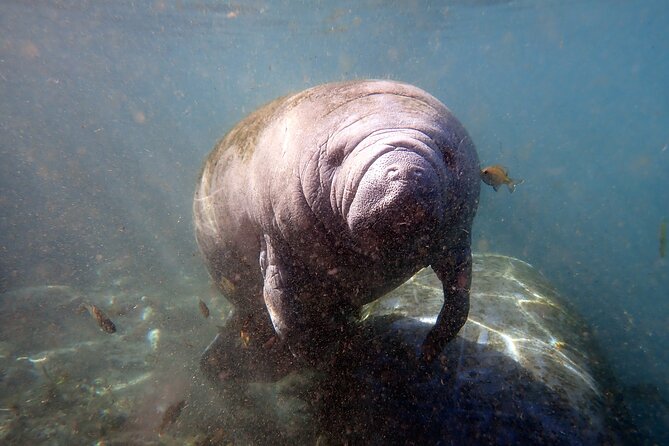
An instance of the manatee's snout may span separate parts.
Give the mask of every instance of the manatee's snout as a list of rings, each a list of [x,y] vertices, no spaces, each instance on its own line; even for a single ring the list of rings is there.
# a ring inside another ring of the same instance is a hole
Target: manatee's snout
[[[432,229],[443,220],[443,193],[439,175],[431,163],[415,152],[401,149],[396,149],[380,156],[369,166],[361,178],[347,216],[347,221],[352,233],[360,238],[367,237],[383,240],[393,237],[407,238],[425,234],[426,230]]]

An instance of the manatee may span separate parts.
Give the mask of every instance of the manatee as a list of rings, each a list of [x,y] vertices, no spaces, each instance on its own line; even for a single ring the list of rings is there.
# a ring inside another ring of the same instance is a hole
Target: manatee
[[[249,374],[279,376],[295,362],[313,364],[325,361],[345,345],[348,330],[361,307],[403,283],[421,269],[430,265],[443,285],[444,300],[436,322],[426,336],[419,355],[423,363],[430,363],[467,320],[471,277],[471,228],[479,200],[479,162],[475,147],[465,128],[440,101],[415,86],[393,81],[365,80],[320,85],[270,102],[241,121],[218,142],[205,161],[195,193],[193,209],[196,240],[211,277],[236,310],[202,358],[202,368],[218,380]]]

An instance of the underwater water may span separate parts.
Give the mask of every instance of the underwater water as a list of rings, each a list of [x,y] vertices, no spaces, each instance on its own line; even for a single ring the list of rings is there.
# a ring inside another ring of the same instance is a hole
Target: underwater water
[[[229,409],[210,388],[198,369],[199,357],[229,312],[229,305],[213,291],[194,239],[191,213],[194,188],[203,160],[218,139],[241,118],[270,99],[324,82],[364,78],[396,79],[421,87],[445,103],[462,122],[475,142],[482,165],[503,164],[511,177],[525,180],[513,193],[484,186],[473,230],[473,252],[506,254],[530,263],[553,285],[589,328],[616,405],[626,408],[625,429],[642,443],[669,443],[669,297],[669,259],[662,254],[662,226],[669,218],[669,5],[663,1],[374,1],[334,2],[260,1],[229,2],[201,1],[3,1],[0,6],[0,444],[89,444],[97,440],[127,444],[192,444],[266,443],[313,437],[299,402],[278,414]],[[78,312],[84,302],[100,306],[117,325],[114,335],[101,331],[88,313]],[[255,437],[237,436],[230,426],[254,424],[261,417],[282,427],[263,425]],[[255,394],[282,402],[280,394],[255,387]],[[209,319],[198,311],[200,299],[209,305]],[[226,418],[225,429],[215,426],[216,417]],[[170,406],[177,416],[164,417]]]

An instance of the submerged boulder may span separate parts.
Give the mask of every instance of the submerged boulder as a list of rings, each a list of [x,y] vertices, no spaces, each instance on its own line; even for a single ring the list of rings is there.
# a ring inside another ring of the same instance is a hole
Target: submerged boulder
[[[341,439],[380,444],[597,444],[614,441],[607,432],[605,394],[594,376],[599,363],[586,325],[574,313],[545,279],[529,264],[510,257],[488,254],[474,256],[471,306],[468,320],[455,339],[447,345],[436,363],[424,370],[412,360],[439,312],[442,300],[441,283],[429,269],[422,270],[397,290],[363,308],[361,339],[346,360],[350,371],[334,373],[343,380],[326,379],[333,400],[323,412],[328,431]],[[339,432],[348,432],[342,439]]]
[[[484,254],[474,256],[470,311],[468,321],[432,364],[427,366],[419,360],[422,341],[434,324],[443,302],[442,284],[431,270],[424,269],[394,291],[363,307],[358,323],[341,346],[337,361],[317,371],[301,369],[274,385],[272,391],[258,391],[264,385],[253,385],[266,423],[275,413],[278,418],[271,423],[315,436],[318,444],[614,444],[620,441],[609,430],[606,393],[597,378],[600,363],[587,327],[550,284],[530,265],[517,259],[500,255]],[[291,435],[278,426],[276,435],[285,438]],[[300,416],[291,417],[293,408]]]

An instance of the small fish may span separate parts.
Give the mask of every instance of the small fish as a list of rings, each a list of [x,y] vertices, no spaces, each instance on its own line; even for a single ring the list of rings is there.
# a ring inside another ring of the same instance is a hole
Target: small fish
[[[116,332],[116,328],[114,323],[96,306],[92,304],[83,303],[80,307],[80,312],[88,310],[90,314],[96,321],[102,330],[106,332],[111,334]]]
[[[229,279],[225,277],[222,277],[220,281],[220,287],[224,293],[225,295],[229,295],[235,292],[236,287],[233,282]]]
[[[240,333],[240,339],[242,343],[243,348],[248,348],[250,344],[250,338],[249,334],[245,330],[241,330]]]
[[[522,184],[525,180],[514,180],[509,177],[507,169],[500,165],[492,165],[486,167],[481,170],[480,175],[483,182],[493,187],[496,192],[502,184],[506,184],[511,194],[515,189],[516,185]]]
[[[667,234],[667,224],[666,220],[662,219],[660,226],[659,241],[659,253],[661,258],[664,258],[666,254]]]
[[[180,415],[182,410],[186,405],[186,400],[181,400],[176,402],[171,405],[166,409],[162,418],[161,423],[158,429],[159,434],[162,435],[164,431],[172,425],[173,425]]]
[[[566,347],[566,343],[562,341],[555,341],[553,344],[554,347],[558,350],[562,350]]]
[[[199,300],[199,309],[204,318],[208,318],[210,314],[209,308],[207,306],[202,300]]]

